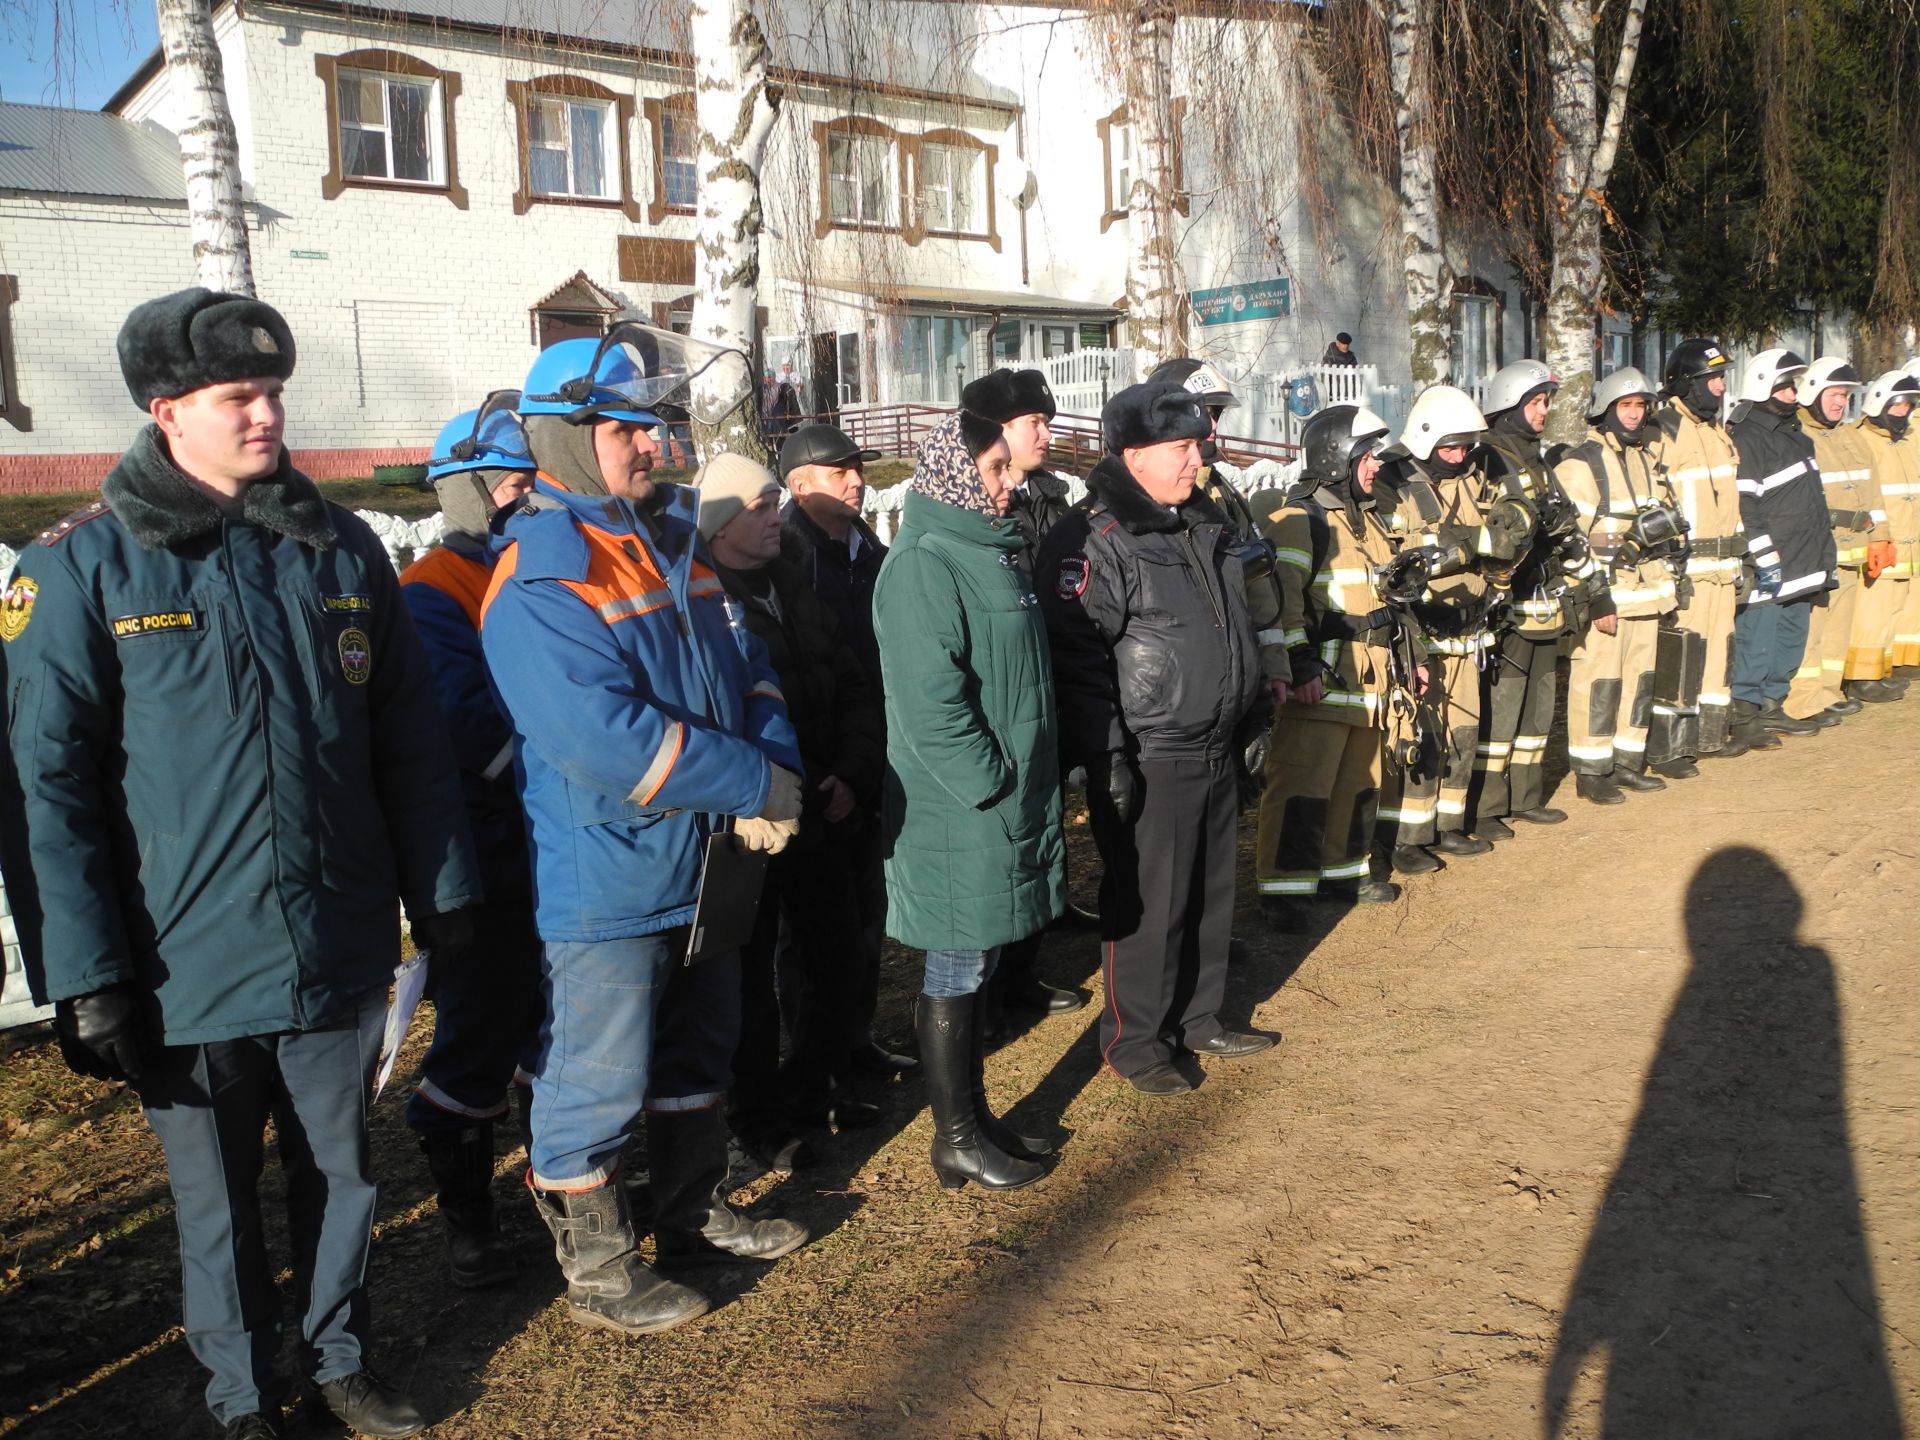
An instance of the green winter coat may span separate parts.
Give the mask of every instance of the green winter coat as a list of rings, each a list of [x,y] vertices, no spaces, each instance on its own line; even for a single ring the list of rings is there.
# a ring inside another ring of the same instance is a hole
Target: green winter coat
[[[912,492],[906,496],[902,525],[876,582],[873,611],[884,682],[888,748],[883,807],[890,934],[920,949],[981,950],[1025,938],[1057,916],[1065,906],[1056,723],[1046,629],[1030,584],[1017,561],[1025,543],[1013,519],[995,519]]]

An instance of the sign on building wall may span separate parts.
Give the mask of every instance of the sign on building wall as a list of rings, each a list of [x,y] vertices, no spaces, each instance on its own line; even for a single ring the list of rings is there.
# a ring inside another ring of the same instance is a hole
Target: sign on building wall
[[[1192,311],[1199,324],[1207,326],[1285,317],[1291,314],[1290,279],[1276,279],[1190,292],[1189,300]]]

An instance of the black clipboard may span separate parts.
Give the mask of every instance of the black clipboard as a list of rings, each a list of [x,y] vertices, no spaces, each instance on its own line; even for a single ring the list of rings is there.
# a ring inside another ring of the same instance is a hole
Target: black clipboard
[[[730,829],[709,835],[704,850],[701,882],[683,964],[687,965],[740,949],[754,933],[770,853],[745,849]]]

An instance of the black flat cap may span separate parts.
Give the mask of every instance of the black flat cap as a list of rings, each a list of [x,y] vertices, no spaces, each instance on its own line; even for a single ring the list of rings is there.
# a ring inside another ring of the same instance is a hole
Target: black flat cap
[[[1000,367],[967,384],[962,391],[961,404],[963,409],[1003,425],[1018,416],[1038,413],[1050,420],[1057,414],[1057,406],[1044,374],[1036,369],[1013,370]]]
[[[1113,395],[1102,410],[1101,427],[1106,450],[1114,455],[1131,448],[1172,441],[1205,439],[1212,429],[1212,422],[1200,398],[1176,383],[1144,383],[1130,386]]]
[[[841,430],[829,425],[816,423],[804,426],[791,434],[782,445],[778,458],[778,472],[783,480],[798,468],[814,464],[843,465],[852,460],[867,462],[880,458],[880,451],[861,448]]]
[[[295,340],[284,318],[273,306],[251,297],[194,287],[143,303],[131,312],[118,333],[117,348],[123,376],[134,401],[144,410],[154,398],[174,398],[209,385],[259,378],[287,379],[295,369]]]

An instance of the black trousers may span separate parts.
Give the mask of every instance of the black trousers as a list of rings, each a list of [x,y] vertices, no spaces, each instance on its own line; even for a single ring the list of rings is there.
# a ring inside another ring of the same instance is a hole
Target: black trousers
[[[1483,671],[1483,728],[1474,765],[1475,773],[1469,799],[1469,813],[1475,820],[1502,817],[1542,806],[1545,792],[1544,764],[1547,739],[1552,727],[1557,694],[1556,660],[1560,649],[1558,638],[1538,639],[1511,632],[1501,640],[1498,663]]]
[[[1120,824],[1097,786],[1090,792],[1093,831],[1105,868],[1101,892],[1101,929],[1106,1001],[1099,1028],[1103,1059],[1123,1077],[1171,1058],[1173,1042],[1192,1046],[1215,1038],[1223,1029],[1217,1013],[1224,997],[1237,867],[1238,785],[1231,756],[1211,763],[1203,758],[1141,761],[1144,794],[1130,824]]]

